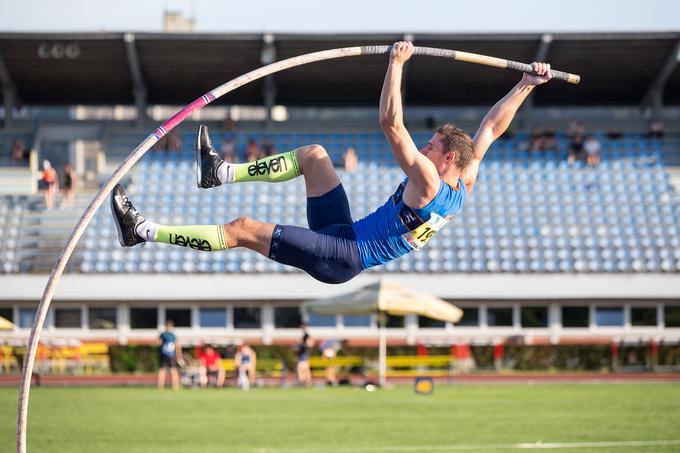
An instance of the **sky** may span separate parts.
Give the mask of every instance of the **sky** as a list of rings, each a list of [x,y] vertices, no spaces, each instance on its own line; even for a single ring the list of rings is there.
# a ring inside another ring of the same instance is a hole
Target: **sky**
[[[374,33],[413,33],[584,32],[680,31],[680,0],[571,0],[567,2],[552,0],[478,0],[472,1],[448,0],[344,0],[340,1],[318,0],[105,0],[0,0],[0,32],[62,32],[133,31],[162,32],[162,17],[165,10],[181,11],[196,18],[196,32],[203,32]]]

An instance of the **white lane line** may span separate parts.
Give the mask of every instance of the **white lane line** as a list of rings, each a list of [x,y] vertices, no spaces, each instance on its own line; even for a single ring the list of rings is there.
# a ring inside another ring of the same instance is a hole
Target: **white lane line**
[[[658,446],[680,446],[680,440],[657,440],[641,441],[613,441],[591,442],[545,443],[541,442],[527,443],[495,444],[477,444],[427,445],[356,447],[344,447],[328,449],[310,448],[255,448],[252,453],[321,453],[325,452],[342,453],[378,453],[401,452],[455,451],[465,450],[470,451],[516,449],[568,449],[591,448],[624,448]]]

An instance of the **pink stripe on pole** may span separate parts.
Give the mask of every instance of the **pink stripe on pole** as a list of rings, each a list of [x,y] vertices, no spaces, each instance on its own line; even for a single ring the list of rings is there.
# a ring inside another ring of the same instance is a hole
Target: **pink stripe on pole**
[[[198,110],[207,105],[208,96],[201,96],[176,114],[163,124],[159,127],[164,129],[166,134],[194,112]]]

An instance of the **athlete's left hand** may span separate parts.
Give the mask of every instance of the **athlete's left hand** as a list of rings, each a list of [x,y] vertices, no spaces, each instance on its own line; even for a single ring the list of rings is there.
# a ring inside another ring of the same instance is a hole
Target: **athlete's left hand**
[[[399,41],[394,43],[391,50],[390,55],[391,62],[399,64],[403,64],[413,55],[414,51],[414,47],[412,43],[408,41]]]
[[[533,74],[528,73],[524,73],[522,80],[523,82],[533,86],[536,86],[548,82],[552,77],[549,63],[543,63],[533,62],[531,65],[534,72]]]

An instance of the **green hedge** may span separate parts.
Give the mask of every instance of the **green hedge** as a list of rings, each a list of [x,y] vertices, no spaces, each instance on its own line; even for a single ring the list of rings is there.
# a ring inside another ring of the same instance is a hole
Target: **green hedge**
[[[505,345],[502,365],[504,369],[523,371],[556,370],[561,371],[601,371],[612,370],[611,345]],[[111,371],[124,373],[139,372],[154,372],[158,366],[158,355],[156,346],[119,345],[110,347]],[[652,360],[649,345],[643,343],[634,345],[620,345],[617,365],[625,367],[651,367]],[[296,360],[296,350],[294,346],[253,346],[260,359],[280,359],[289,370],[295,370]],[[658,366],[680,366],[680,344],[662,344],[658,346]],[[494,365],[493,346],[471,346],[471,353],[479,370],[492,369]],[[340,351],[339,356],[360,356],[372,361],[378,358],[378,349],[374,347],[345,347]],[[415,346],[388,347],[388,355],[417,355],[417,350]],[[443,355],[451,353],[449,347],[434,347],[427,349],[430,355]],[[235,347],[217,348],[223,357],[234,357]],[[184,352],[185,356],[193,356],[193,348],[186,348]]]

